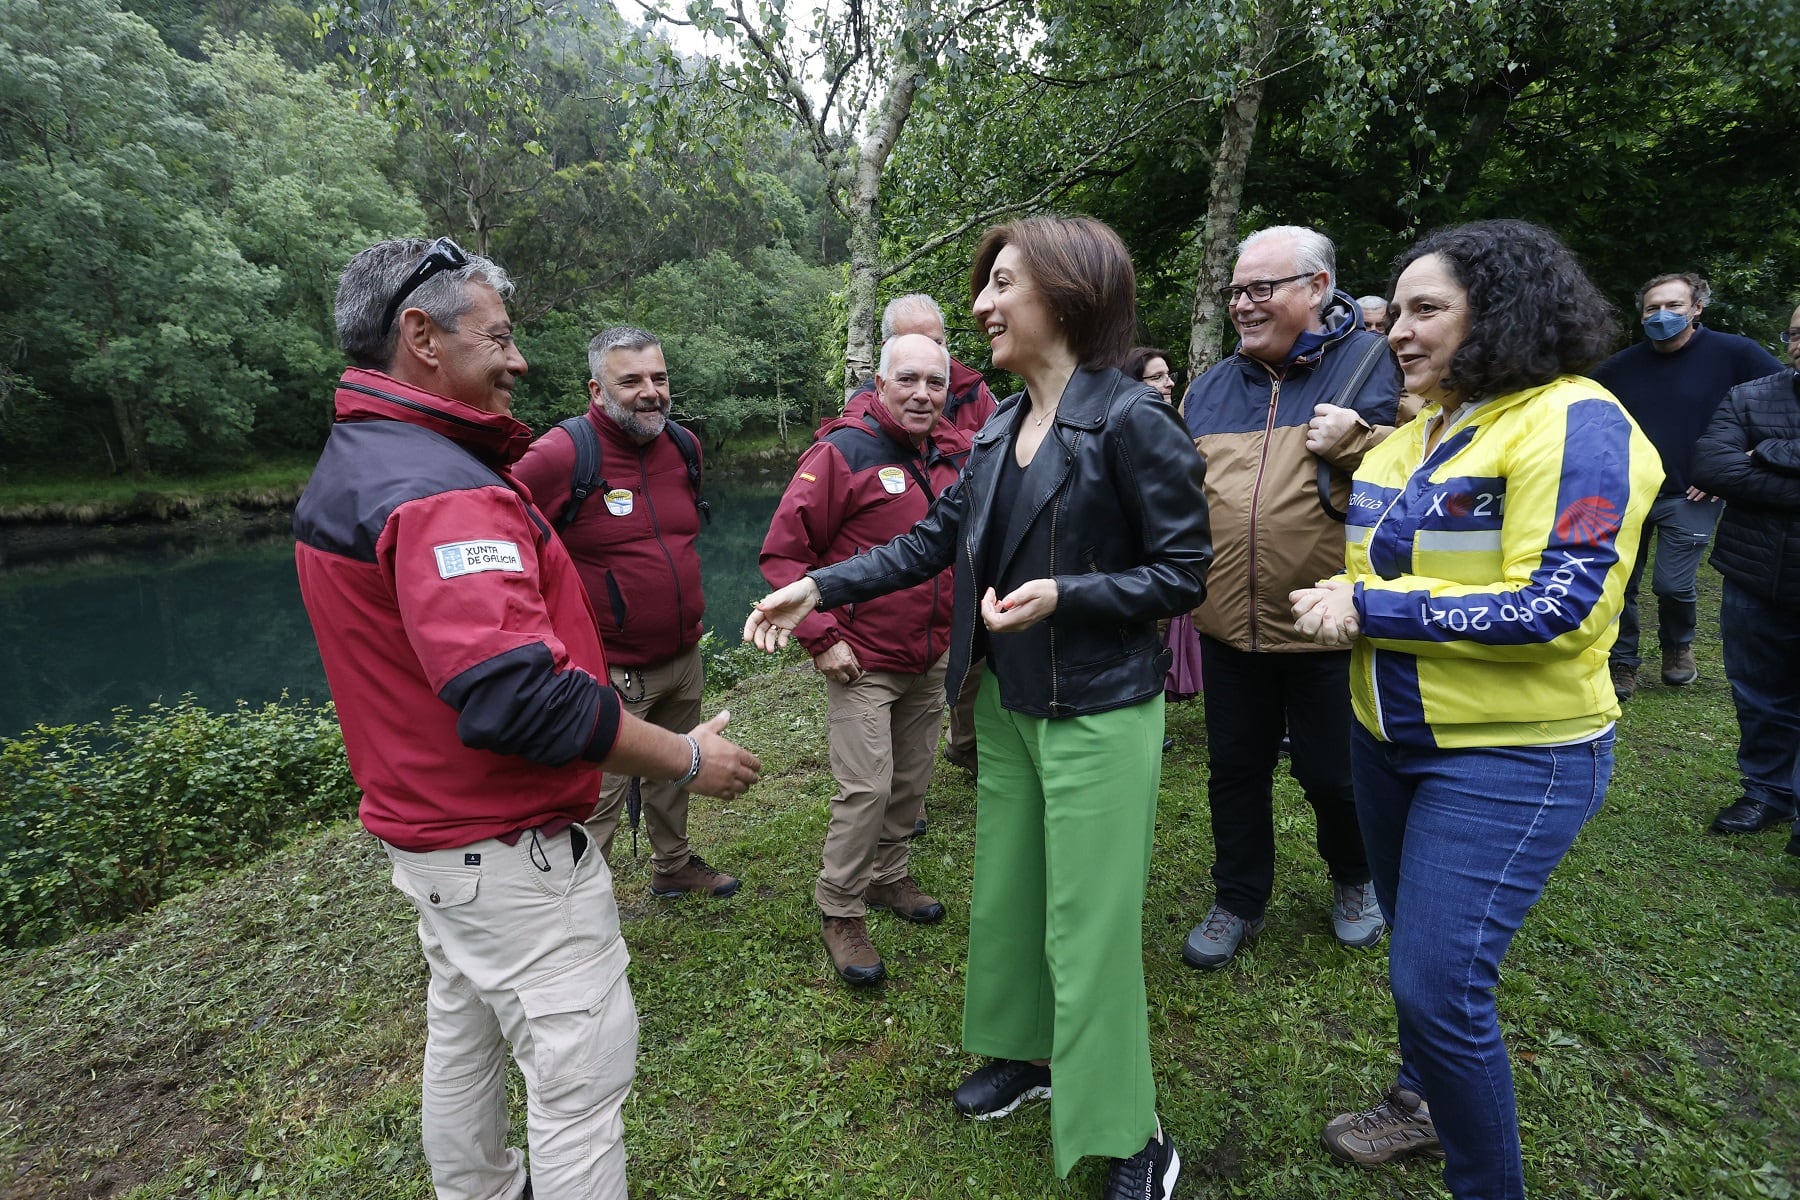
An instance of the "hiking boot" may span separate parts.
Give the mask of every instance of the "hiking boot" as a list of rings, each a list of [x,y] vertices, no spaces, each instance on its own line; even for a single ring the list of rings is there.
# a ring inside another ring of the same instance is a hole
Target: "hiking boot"
[[[1691,645],[1664,646],[1662,656],[1661,677],[1664,683],[1674,686],[1685,686],[1694,682],[1698,675]]]
[[[1800,830],[1790,834],[1790,838],[1785,847],[1785,854],[1791,856],[1800,857]]]
[[[1182,953],[1184,961],[1196,968],[1206,970],[1219,969],[1229,963],[1245,940],[1253,940],[1265,929],[1265,918],[1248,922],[1215,903],[1209,911],[1204,921],[1190,932],[1185,942]]]
[[[1334,903],[1330,912],[1335,936],[1342,945],[1352,948],[1369,947],[1379,940],[1386,927],[1371,882],[1353,885],[1333,882]]]
[[[934,898],[922,892],[913,877],[907,875],[896,881],[886,884],[871,884],[865,895],[865,901],[868,906],[887,910],[903,919],[916,923],[935,923],[945,916],[945,907]]]
[[[963,751],[947,746],[942,755],[945,761],[963,770],[973,778],[978,777],[978,757],[974,751]]]
[[[1137,1154],[1125,1159],[1114,1159],[1101,1200],[1170,1200],[1180,1172],[1180,1161],[1171,1140],[1159,1130]]]
[[[1637,667],[1623,662],[1615,661],[1610,664],[1610,674],[1615,695],[1621,703],[1629,701],[1634,695],[1638,685],[1637,676]]]
[[[1339,1115],[1327,1123],[1321,1135],[1321,1143],[1334,1159],[1344,1163],[1372,1167],[1411,1155],[1421,1154],[1442,1159],[1443,1152],[1426,1104],[1417,1094],[1395,1086],[1388,1089],[1382,1102],[1367,1110]]]
[[[885,968],[868,935],[865,917],[835,917],[827,915],[822,918],[822,937],[836,971],[842,980],[854,986],[874,984],[885,977]]]
[[[1051,1097],[1051,1067],[1020,1060],[993,1059],[967,1077],[952,1095],[953,1104],[959,1112],[976,1120],[998,1119],[1011,1113],[1026,1100]]]
[[[916,838],[924,835],[928,830],[928,822],[926,817],[922,815],[916,821],[909,837]]]
[[[715,870],[697,854],[690,854],[686,863],[674,872],[664,873],[659,869],[653,871],[650,888],[652,895],[663,898],[675,898],[691,893],[723,898],[733,895],[741,886],[740,879]]]

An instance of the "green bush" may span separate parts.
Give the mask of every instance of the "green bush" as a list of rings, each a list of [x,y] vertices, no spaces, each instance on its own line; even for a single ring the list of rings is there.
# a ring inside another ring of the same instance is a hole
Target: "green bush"
[[[174,705],[152,704],[143,716],[121,708],[107,723],[37,728],[0,743],[0,944],[15,948],[47,944],[78,930],[134,914],[263,854],[299,826],[351,815],[357,800],[332,707],[283,702],[213,714],[187,695]]]
[[[705,662],[705,688],[709,697],[717,697],[734,689],[747,679],[785,669],[800,660],[796,650],[798,643],[791,643],[789,648],[780,653],[769,654],[733,638],[722,637],[715,631],[709,629],[703,633],[700,646]]]

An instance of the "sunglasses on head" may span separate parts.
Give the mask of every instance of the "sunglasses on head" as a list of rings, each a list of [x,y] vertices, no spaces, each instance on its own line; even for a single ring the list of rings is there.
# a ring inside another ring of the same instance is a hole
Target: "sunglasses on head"
[[[406,279],[397,289],[385,307],[380,328],[380,337],[386,337],[404,301],[423,284],[441,272],[457,270],[467,265],[470,260],[466,252],[448,236],[435,239]]]

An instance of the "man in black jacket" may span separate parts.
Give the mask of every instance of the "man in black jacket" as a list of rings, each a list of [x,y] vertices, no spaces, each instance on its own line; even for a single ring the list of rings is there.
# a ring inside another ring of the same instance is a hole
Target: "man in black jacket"
[[[1724,661],[1740,726],[1739,765],[1744,795],[1718,813],[1710,829],[1725,834],[1754,833],[1795,820],[1800,762],[1800,376],[1793,368],[1733,388],[1696,446],[1690,466],[1695,486],[1728,501],[1715,538],[1711,561],[1724,577],[1721,620]],[[1796,310],[1783,337],[1795,367],[1800,367],[1800,312]],[[1800,831],[1791,836],[1786,852],[1800,856]]]

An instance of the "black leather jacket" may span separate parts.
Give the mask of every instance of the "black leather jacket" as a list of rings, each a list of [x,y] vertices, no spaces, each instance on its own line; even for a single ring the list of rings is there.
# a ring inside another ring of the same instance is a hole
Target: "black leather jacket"
[[[1099,713],[1147,700],[1161,692],[1169,660],[1155,622],[1198,606],[1212,554],[1203,485],[1204,463],[1174,411],[1150,388],[1117,370],[1080,370],[1069,380],[1050,431],[1024,474],[998,561],[990,552],[989,524],[1000,455],[1010,454],[1025,402],[1023,393],[1007,398],[975,437],[964,473],[909,534],[833,566],[811,572],[827,609],[910,586],[954,563],[954,608],[947,692],[956,695],[978,644],[979,596],[990,585],[1003,594],[1023,580],[1052,576],[1058,587],[1058,605],[1051,617],[1028,630],[1003,636],[1023,639],[1000,680],[1002,705],[1013,712],[1051,718]]]
[[[1713,543],[1711,563],[1720,573],[1770,605],[1800,609],[1800,378],[1789,368],[1777,374],[1732,388],[1692,451],[1688,473],[1692,484],[1727,501]]]

